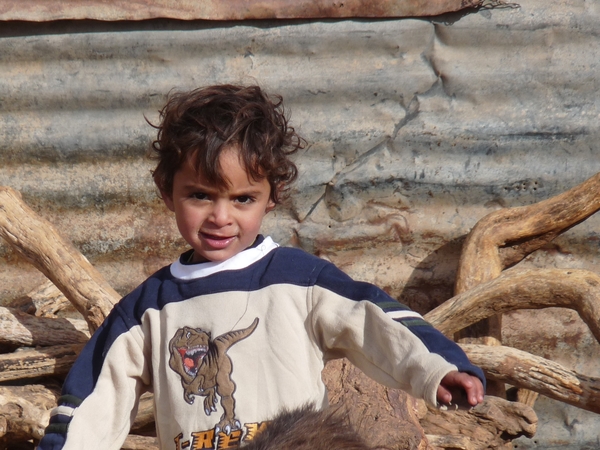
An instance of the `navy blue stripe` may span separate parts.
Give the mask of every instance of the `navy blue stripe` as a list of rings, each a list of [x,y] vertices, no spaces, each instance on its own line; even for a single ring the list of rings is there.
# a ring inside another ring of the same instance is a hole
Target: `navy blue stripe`
[[[48,431],[48,427],[43,438],[38,447],[40,450],[43,446],[43,450],[52,450],[56,449],[60,450],[65,446],[66,436],[63,432],[57,433],[52,430]]]
[[[67,424],[71,422],[72,416],[68,415],[60,414],[56,414],[51,416],[49,423],[52,424]]]

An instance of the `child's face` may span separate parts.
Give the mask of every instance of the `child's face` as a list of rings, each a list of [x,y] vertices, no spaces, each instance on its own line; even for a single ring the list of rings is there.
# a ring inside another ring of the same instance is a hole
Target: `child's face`
[[[202,179],[190,165],[186,164],[175,174],[172,195],[162,194],[163,199],[170,210],[175,212],[176,220],[179,230],[183,237],[194,249],[193,262],[209,261],[218,262],[224,261],[252,245],[258,234],[263,218],[275,205],[270,197],[270,186],[267,179],[256,181],[251,179],[238,158],[238,152],[234,147],[224,151],[220,157],[220,164],[224,178],[229,181],[229,186],[221,190],[212,186]]]

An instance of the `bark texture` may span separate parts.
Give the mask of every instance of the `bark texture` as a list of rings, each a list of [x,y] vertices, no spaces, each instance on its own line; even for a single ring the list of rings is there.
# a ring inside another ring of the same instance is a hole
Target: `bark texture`
[[[509,449],[513,448],[512,440],[522,436],[532,437],[535,433],[537,424],[537,417],[531,407],[517,402],[512,402],[493,396],[487,396],[483,402],[473,409],[465,410],[446,411],[429,409],[428,413],[420,422],[428,435],[454,436],[455,441],[449,440],[447,448],[456,448],[454,442],[460,443],[464,448],[483,449]],[[444,442],[436,438],[436,441],[438,446]],[[468,446],[464,437],[468,437]]]

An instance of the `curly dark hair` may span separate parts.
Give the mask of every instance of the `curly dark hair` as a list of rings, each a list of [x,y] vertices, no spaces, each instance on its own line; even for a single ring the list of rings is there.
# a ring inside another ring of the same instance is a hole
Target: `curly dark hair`
[[[219,160],[222,151],[233,146],[240,152],[241,161],[253,181],[267,179],[271,188],[271,201],[279,203],[297,176],[297,168],[289,157],[298,150],[305,147],[305,142],[288,123],[281,96],[268,97],[258,86],[216,85],[185,92],[170,93],[166,104],[160,112],[160,124],[152,126],[158,130],[157,139],[152,142],[151,157],[159,161],[152,174],[156,185],[164,194],[171,195],[175,173],[186,163],[191,163],[206,181],[218,187],[227,187],[228,181],[222,175]]]

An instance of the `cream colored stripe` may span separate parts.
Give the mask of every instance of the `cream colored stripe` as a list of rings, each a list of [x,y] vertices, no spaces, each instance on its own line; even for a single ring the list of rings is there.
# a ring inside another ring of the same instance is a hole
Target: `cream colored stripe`
[[[51,415],[52,416],[60,415],[72,417],[75,409],[75,408],[67,406],[61,405],[62,406],[58,406],[52,410]]]

